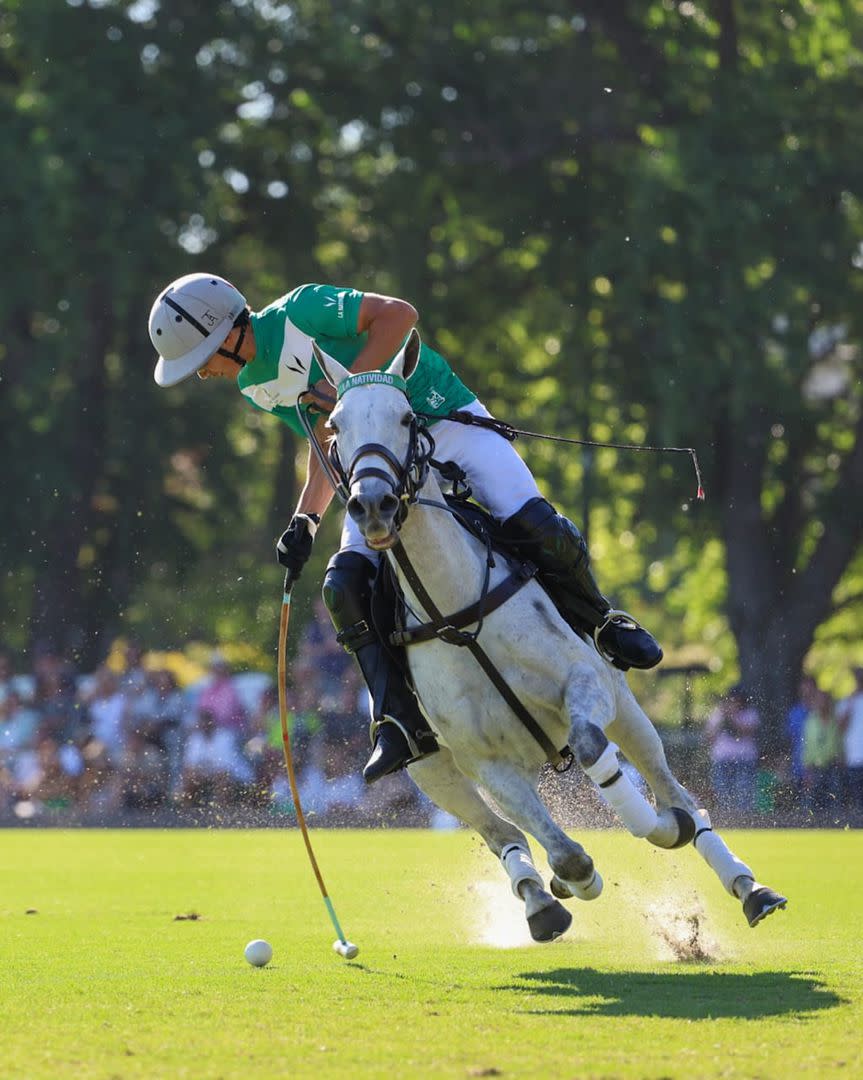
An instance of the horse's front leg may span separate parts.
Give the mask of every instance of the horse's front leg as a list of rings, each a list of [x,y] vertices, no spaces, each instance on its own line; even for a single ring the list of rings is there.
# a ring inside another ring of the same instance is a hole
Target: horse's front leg
[[[553,820],[536,791],[536,786],[522,768],[510,762],[485,759],[474,764],[478,779],[504,813],[526,831],[536,838],[546,851],[550,865],[555,875],[552,884],[553,893],[562,898],[576,896],[585,900],[597,898],[602,890],[603,882],[592,861],[581,845],[572,840]]]
[[[699,807],[691,795],[676,779],[668,766],[662,742],[655,728],[637,702],[627,684],[622,684],[617,713],[608,731],[654,792],[659,808],[657,826],[646,838],[657,846],[671,848],[683,846],[690,841],[714,872],[730,895],[740,900],[750,926],[754,926],[773,911],[786,905],[786,898],[756,881],[753,871],[730,850],[723,839],[712,827],[707,810]]]
[[[495,813],[481,796],[475,784],[458,769],[448,748],[442,746],[438,752],[418,760],[408,767],[409,773],[416,784],[435,804],[474,828],[482,837],[491,851],[500,861],[509,878],[514,895],[525,904],[525,913],[533,940],[544,942],[553,940],[565,932],[571,923],[571,915],[545,889],[543,880],[533,863],[528,842],[523,832],[513,824]]]

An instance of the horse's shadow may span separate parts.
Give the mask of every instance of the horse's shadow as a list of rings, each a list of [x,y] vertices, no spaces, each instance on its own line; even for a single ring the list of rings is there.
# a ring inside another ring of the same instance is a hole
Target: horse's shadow
[[[589,968],[566,968],[549,971],[525,972],[518,976],[519,980],[499,989],[529,991],[558,1001],[548,1003],[548,1008],[524,1008],[525,1013],[539,1015],[635,1016],[690,1019],[724,1018],[755,1019],[818,1011],[844,1004],[844,999],[825,986],[817,974],[810,972],[776,971],[747,974],[712,971],[680,971],[660,973],[649,971],[600,971]]]

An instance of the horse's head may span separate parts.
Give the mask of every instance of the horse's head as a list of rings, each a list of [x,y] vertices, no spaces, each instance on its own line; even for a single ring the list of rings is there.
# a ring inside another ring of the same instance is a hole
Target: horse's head
[[[393,546],[397,539],[397,530],[406,512],[408,499],[420,484],[428,454],[420,446],[417,419],[408,400],[406,382],[414,370],[419,357],[420,341],[418,333],[413,330],[399,353],[385,371],[354,374],[315,347],[315,355],[327,379],[337,390],[338,400],[327,425],[333,433],[332,459],[348,491],[347,511],[356,523],[370,547],[381,551]]]

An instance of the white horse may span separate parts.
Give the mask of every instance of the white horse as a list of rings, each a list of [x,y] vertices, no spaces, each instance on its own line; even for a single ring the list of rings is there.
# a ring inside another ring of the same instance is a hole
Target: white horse
[[[540,584],[533,579],[483,619],[478,643],[556,748],[570,744],[576,760],[633,835],[666,849],[692,842],[753,926],[773,910],[786,904],[785,898],[756,882],[754,872],[732,853],[710,823],[709,816],[671,774],[659,736],[632,693],[624,676],[567,625]],[[514,894],[524,902],[530,930],[535,940],[551,940],[567,930],[572,916],[557,900],[575,897],[587,900],[600,896],[603,882],[589,855],[555,823],[536,791],[540,769],[548,757],[468,650],[434,638],[408,648],[410,670],[421,706],[440,744],[440,750],[409,765],[410,776],[434,803],[477,830],[508,873]],[[392,548],[398,543],[440,613],[456,613],[481,596],[486,573],[486,548],[446,511],[434,471],[417,469],[423,458],[403,380],[410,377],[418,359],[419,339],[414,332],[386,372],[354,377],[340,363],[314,349],[321,368],[340,396],[329,420],[352,510],[369,545],[393,560]],[[526,832],[544,847],[553,873],[550,896],[532,860]],[[639,792],[618,765],[617,745],[651,787],[655,806]],[[395,561],[399,582],[412,612],[422,612],[425,606]],[[489,582],[491,588],[507,577],[510,568],[498,557]],[[501,813],[489,806],[488,795]]]

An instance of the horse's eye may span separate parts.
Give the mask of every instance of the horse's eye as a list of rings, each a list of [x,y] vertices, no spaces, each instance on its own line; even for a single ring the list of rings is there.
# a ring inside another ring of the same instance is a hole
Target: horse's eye
[[[325,423],[324,427],[335,435],[338,435],[338,426],[331,421],[333,420],[329,420]]]
[[[410,426],[413,419],[414,414],[411,412],[407,412],[401,420],[401,426]]]

